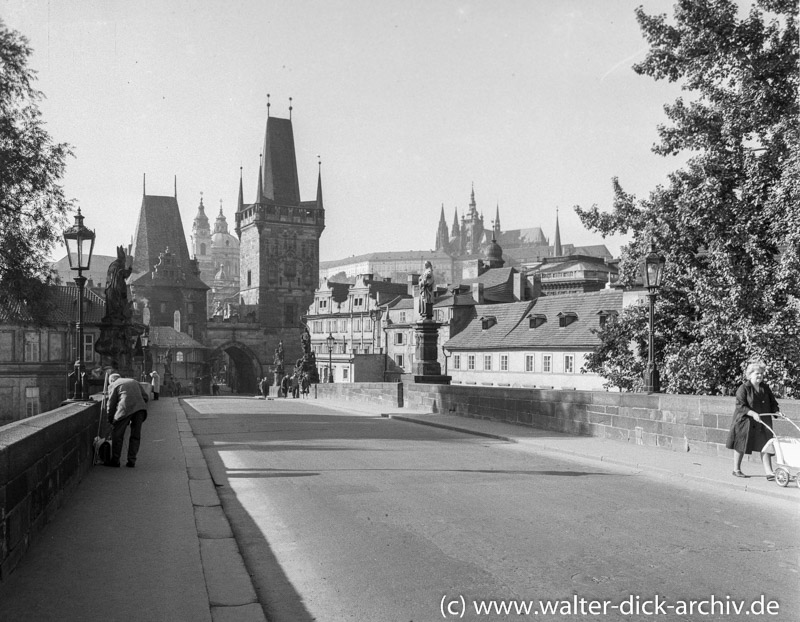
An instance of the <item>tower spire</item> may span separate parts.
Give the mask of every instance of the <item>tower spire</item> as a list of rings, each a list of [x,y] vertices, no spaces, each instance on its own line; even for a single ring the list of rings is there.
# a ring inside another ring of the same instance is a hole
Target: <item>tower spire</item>
[[[289,119],[291,122],[292,116],[292,112],[293,108],[292,103],[292,97],[289,97]]]
[[[260,156],[259,172],[258,183],[257,198],[256,202],[259,203],[261,202],[263,195],[263,177],[262,173],[263,165],[263,152]]]
[[[143,173],[143,196],[146,196],[146,173]]]
[[[242,170],[243,166],[240,166],[240,180],[238,200],[237,207],[237,211],[242,211],[243,207],[243,189]]]
[[[318,180],[317,195],[316,199],[317,207],[321,209],[323,208],[323,200],[321,180],[321,159],[320,155],[317,155],[318,161]]]
[[[560,233],[558,214],[558,208],[556,208],[556,226],[555,231],[554,250],[555,256],[559,257],[563,255],[563,251],[561,242]]]
[[[174,197],[177,201],[177,176],[175,173],[174,180]]]
[[[270,99],[270,95],[268,92],[267,97],[267,115],[269,119],[270,113],[270,104],[269,97]]]

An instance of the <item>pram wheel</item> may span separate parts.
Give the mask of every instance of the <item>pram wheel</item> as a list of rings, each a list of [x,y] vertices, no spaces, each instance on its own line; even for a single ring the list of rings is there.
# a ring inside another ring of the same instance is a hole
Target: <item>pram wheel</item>
[[[781,467],[775,468],[775,479],[776,483],[782,487],[785,487],[789,484],[790,476],[787,470]]]

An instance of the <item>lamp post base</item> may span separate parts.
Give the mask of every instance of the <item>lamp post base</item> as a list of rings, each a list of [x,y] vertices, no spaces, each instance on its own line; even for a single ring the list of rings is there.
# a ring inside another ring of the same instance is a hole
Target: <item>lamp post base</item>
[[[648,363],[643,375],[644,385],[643,390],[647,393],[660,393],[660,384],[659,373],[654,363]]]

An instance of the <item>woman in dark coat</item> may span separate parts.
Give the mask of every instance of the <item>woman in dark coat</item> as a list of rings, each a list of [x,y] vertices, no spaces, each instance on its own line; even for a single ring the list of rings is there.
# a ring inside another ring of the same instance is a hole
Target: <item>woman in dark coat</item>
[[[773,428],[773,415],[781,416],[777,402],[770,388],[763,381],[765,367],[763,363],[750,363],[745,372],[746,381],[736,391],[736,407],[726,446],[734,451],[734,466],[733,475],[737,477],[749,477],[741,472],[742,457],[755,451],[760,452],[763,466],[768,480],[774,480],[771,458],[774,451],[770,442],[773,435],[760,421]]]

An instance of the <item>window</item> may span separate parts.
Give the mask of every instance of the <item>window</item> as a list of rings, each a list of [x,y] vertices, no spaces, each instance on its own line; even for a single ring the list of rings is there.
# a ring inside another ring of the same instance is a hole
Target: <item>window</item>
[[[529,317],[529,327],[533,329],[537,328],[543,325],[547,320],[546,316],[542,314],[531,314],[527,317]]]
[[[610,311],[602,311],[598,312],[599,320],[599,326],[604,327],[609,321],[613,321],[617,315],[617,311],[614,310]]]
[[[343,318],[340,322],[340,331],[343,332],[347,332],[348,330],[348,320]]]
[[[354,318],[353,321],[353,331],[356,332],[361,332],[361,320],[358,318]]]
[[[177,351],[176,356],[176,362],[184,362],[184,352],[182,351]]]
[[[328,300],[326,299],[320,299],[319,302],[319,308],[322,309],[326,309],[328,306]]]
[[[252,283],[252,279],[251,270],[248,270],[247,273],[247,284],[248,288]]]
[[[349,377],[349,368],[343,368],[342,372],[342,376],[343,380],[347,381]]]
[[[363,306],[363,297],[356,297],[358,298],[354,298],[353,305],[354,303],[354,307],[359,307]]]
[[[461,354],[457,354],[453,356],[453,368],[456,369],[461,369]]]
[[[84,334],[84,346],[83,357],[84,361],[89,362],[93,362],[95,358],[94,346],[95,336],[94,334]]]
[[[574,355],[564,355],[564,373],[574,373]]]
[[[482,326],[482,330],[487,330],[496,324],[497,320],[495,316],[485,316],[480,318]]]
[[[483,369],[486,371],[491,371],[492,369],[492,355],[488,354],[483,356]]]
[[[508,371],[508,355],[503,354],[505,355],[500,355],[500,370],[503,371]]]
[[[528,372],[534,372],[534,355],[528,354],[529,355],[525,355],[525,371]]]
[[[26,416],[29,417],[40,414],[39,387],[25,387]]]
[[[569,326],[573,322],[577,321],[578,317],[574,312],[566,312],[564,313],[560,313],[556,316],[559,318],[559,327],[562,328]]]
[[[372,320],[367,318],[364,318],[364,331],[372,331]]]
[[[547,354],[542,356],[542,371],[545,373],[552,373],[552,355]]]
[[[14,339],[13,341],[14,333],[10,331],[2,331],[0,334],[0,361],[12,361],[14,358]]]
[[[40,361],[40,334],[37,332],[25,332],[24,337],[25,341],[24,356],[24,362],[36,362]]]
[[[405,311],[401,311],[400,313],[399,311],[399,323],[405,323],[406,321],[406,313]]]
[[[467,359],[468,363],[468,370],[474,370],[475,368],[475,355],[471,354],[470,354]]]
[[[404,343],[404,334],[401,332],[395,332],[394,335],[394,344],[397,345],[403,345]]]
[[[404,356],[401,354],[396,354],[395,357],[396,364],[400,367],[404,367]]]

